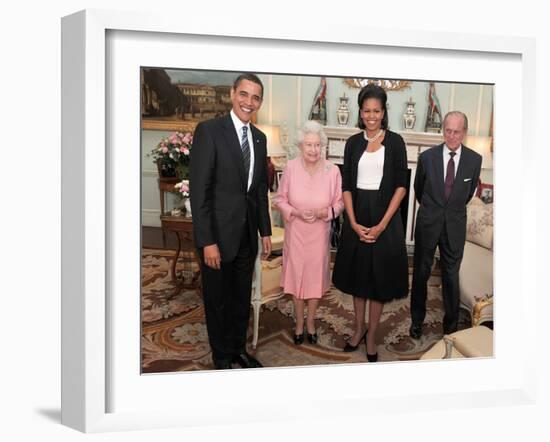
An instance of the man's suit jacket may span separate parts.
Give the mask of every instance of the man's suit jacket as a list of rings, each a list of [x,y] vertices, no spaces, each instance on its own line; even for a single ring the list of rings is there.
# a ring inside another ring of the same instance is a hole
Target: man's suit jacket
[[[251,129],[249,137],[253,139],[254,153],[254,171],[250,188],[247,192],[248,176],[245,172],[240,142],[230,114],[199,123],[194,133],[193,147],[191,152],[190,175],[190,196],[192,209],[195,244],[198,249],[208,245],[217,244],[220,251],[222,262],[233,261],[238,251],[245,222],[248,218],[249,231],[253,255],[257,254],[258,238],[258,229],[261,236],[271,236],[271,229],[268,202],[266,135],[250,124]]]
[[[434,248],[439,240],[442,230],[446,226],[450,246],[452,250],[459,251],[463,249],[466,236],[466,206],[474,194],[480,175],[482,157],[474,151],[462,145],[461,155],[452,190],[448,200],[445,199],[444,183],[445,175],[443,157],[443,143],[425,151],[419,155],[414,186],[416,197],[420,204],[416,220],[415,235],[415,242],[425,247]]]

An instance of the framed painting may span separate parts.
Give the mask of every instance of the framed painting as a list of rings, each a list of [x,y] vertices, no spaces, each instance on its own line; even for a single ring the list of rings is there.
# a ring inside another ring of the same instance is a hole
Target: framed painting
[[[230,91],[235,74],[224,72],[184,70],[153,67],[142,67],[140,72],[141,84],[141,129],[146,130],[152,130],[192,132],[198,122],[228,113],[231,107]]]
[[[517,156],[527,159],[534,155],[532,107],[522,106],[521,129],[502,136],[498,129],[517,125],[517,115],[505,111],[507,101],[527,104],[535,101],[534,79],[535,48],[533,40],[419,32],[365,33],[363,28],[335,26],[329,37],[312,27],[286,28],[278,22],[245,32],[219,22],[186,23],[184,31],[177,17],[85,10],[62,19],[63,79],[62,315],[62,424],[87,432],[155,428],[247,423],[305,418],[359,417],[421,409],[430,410],[469,408],[474,397],[477,408],[502,404],[534,404],[535,360],[517,357],[517,347],[526,355],[535,354],[535,327],[527,327],[519,336],[516,323],[527,320],[522,314],[537,300],[532,266],[517,266],[517,262],[531,259],[522,243],[535,242],[535,230],[517,231],[518,241],[506,241],[503,233],[513,228],[518,201],[527,209],[519,212],[527,224],[537,204],[531,188],[518,186],[517,171]],[[500,294],[498,305],[499,321],[494,358],[464,360],[332,366],[147,375],[140,373],[140,188],[140,157],[136,153],[140,129],[140,68],[144,66],[170,66],[184,69],[319,74],[364,78],[363,67],[349,61],[367,57],[377,69],[367,74],[373,78],[424,78],[429,65],[430,78],[447,81],[495,83],[497,97],[504,89],[507,100],[495,100],[494,140],[498,145],[498,173],[499,199],[494,211],[500,222],[495,229],[495,291]],[[304,407],[288,407],[290,391],[309,391]],[[243,48],[251,57],[230,56]],[[522,87],[507,88],[511,83]]]

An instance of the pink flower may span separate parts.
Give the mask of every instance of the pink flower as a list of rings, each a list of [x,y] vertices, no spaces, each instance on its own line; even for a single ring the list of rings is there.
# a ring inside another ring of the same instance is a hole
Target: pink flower
[[[190,144],[192,140],[192,136],[189,132],[185,134],[182,141],[186,144]]]
[[[180,143],[179,142],[178,137],[174,134],[170,136],[169,141],[174,144]]]
[[[185,147],[181,147],[179,151],[185,155],[189,155],[189,149]]]
[[[164,154],[168,153],[168,149],[165,145],[163,148],[162,146],[162,151]]]
[[[183,180],[175,185],[175,188],[184,196],[188,196],[189,192],[189,184],[188,180]]]

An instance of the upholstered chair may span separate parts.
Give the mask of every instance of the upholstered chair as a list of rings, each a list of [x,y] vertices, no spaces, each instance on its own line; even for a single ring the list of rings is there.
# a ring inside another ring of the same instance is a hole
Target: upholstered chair
[[[265,261],[261,259],[261,251],[262,249],[261,240],[259,240],[259,252],[256,258],[252,286],[251,302],[253,309],[253,338],[252,347],[256,348],[258,340],[260,313],[262,305],[270,301],[279,299],[285,295],[280,285],[280,281],[282,266],[282,257],[277,257],[269,261]]]

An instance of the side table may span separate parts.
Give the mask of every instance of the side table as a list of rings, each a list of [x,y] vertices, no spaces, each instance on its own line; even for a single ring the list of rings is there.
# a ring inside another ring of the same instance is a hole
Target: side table
[[[158,183],[160,199],[161,217],[165,214],[165,196],[166,192],[174,192],[174,187],[180,180],[176,177],[161,177],[159,168],[159,174]],[[163,243],[163,247],[167,246],[166,245],[166,241],[165,234],[166,231],[163,227],[162,231]]]
[[[173,216],[167,213],[161,216],[161,224],[163,231],[174,232],[178,239],[178,246],[171,268],[171,276],[173,281],[185,288],[194,288],[201,289],[200,271],[200,259],[195,248],[193,236],[193,223],[192,218],[181,216]],[[188,264],[192,273],[191,283],[185,284],[185,277],[178,278],[176,271],[176,267],[180,256],[181,253],[184,265]],[[197,272],[192,268],[195,263],[199,266]],[[183,252],[188,252],[184,256]]]

